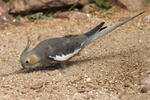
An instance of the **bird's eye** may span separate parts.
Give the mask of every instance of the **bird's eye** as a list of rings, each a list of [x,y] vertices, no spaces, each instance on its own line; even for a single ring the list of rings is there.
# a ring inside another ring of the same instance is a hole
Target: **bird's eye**
[[[29,63],[28,59],[25,63]]]

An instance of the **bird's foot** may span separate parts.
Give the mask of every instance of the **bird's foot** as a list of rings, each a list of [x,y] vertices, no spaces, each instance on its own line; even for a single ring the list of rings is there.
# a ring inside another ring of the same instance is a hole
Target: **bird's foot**
[[[66,64],[66,62],[61,62],[60,65],[60,71],[61,73],[65,73],[64,69],[67,67]]]

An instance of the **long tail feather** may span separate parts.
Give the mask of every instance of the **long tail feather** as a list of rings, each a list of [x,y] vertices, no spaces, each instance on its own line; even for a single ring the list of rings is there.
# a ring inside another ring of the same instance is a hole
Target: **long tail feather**
[[[144,11],[140,13],[122,22],[120,22],[120,23],[110,27],[102,29],[103,30],[99,29],[99,31],[98,31],[93,35],[88,38],[83,44],[83,46],[82,44],[83,48],[94,40],[95,40],[101,37],[102,36],[103,36],[112,31],[124,24],[132,20],[138,16],[144,13],[146,11]]]
[[[94,34],[100,29],[101,29],[105,22],[101,22],[101,23],[91,30],[89,32],[85,33],[84,34],[88,37],[92,36]]]

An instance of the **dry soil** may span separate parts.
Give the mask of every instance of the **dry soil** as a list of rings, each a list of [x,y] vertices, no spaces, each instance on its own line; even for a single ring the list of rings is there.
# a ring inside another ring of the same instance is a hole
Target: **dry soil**
[[[131,21],[105,36],[95,41],[89,45],[77,56],[71,59],[67,64],[67,68],[61,69],[58,65],[54,67],[35,67],[28,70],[23,70],[20,64],[19,59],[21,53],[25,47],[27,42],[27,36],[29,36],[32,43],[31,49],[32,48],[43,39],[57,37],[72,34],[80,34],[88,31],[100,23],[100,22],[105,21],[106,25],[110,26],[120,22],[120,21],[132,16],[140,12],[129,12],[125,10],[116,8],[106,11],[98,12],[92,15],[94,17],[84,20],[70,20],[66,19],[38,20],[34,22],[25,22],[25,25],[20,27],[10,26],[6,29],[0,31],[0,100],[90,100],[150,100],[150,93],[140,93],[141,87],[138,83],[141,77],[147,73],[150,69],[150,20],[148,16],[150,16],[150,10],[148,9],[146,13]]]

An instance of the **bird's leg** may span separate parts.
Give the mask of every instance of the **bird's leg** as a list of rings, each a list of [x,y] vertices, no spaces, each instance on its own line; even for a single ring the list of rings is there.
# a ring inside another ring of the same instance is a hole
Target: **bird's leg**
[[[61,68],[64,69],[66,68],[66,62],[64,61],[59,64],[61,64]]]
[[[61,62],[60,65],[60,71],[61,73],[65,73],[64,69],[66,68],[66,62]]]

